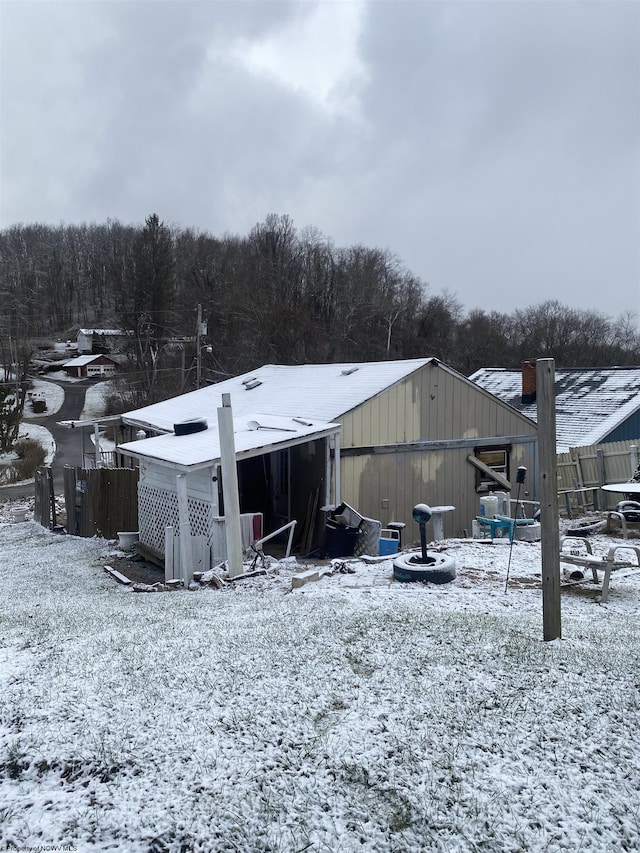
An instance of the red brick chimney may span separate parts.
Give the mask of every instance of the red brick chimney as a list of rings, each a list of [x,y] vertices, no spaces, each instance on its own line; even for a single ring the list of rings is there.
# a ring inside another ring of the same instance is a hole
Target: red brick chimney
[[[521,366],[522,374],[522,390],[521,401],[523,405],[534,403],[536,402],[536,361],[532,359],[522,362]]]

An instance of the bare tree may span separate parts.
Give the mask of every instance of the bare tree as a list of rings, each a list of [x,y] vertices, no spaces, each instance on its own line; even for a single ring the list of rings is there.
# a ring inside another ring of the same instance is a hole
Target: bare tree
[[[8,338],[7,347],[4,339],[1,340],[0,349],[3,367],[0,379],[0,452],[6,452],[12,449],[18,440],[20,424],[23,416],[27,389],[28,385],[27,373],[31,355],[30,347],[24,345],[20,345],[12,339]]]

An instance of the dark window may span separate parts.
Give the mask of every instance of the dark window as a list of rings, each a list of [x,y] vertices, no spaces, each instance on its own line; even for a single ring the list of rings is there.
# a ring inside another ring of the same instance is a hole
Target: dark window
[[[475,448],[475,455],[477,459],[490,469],[508,480],[509,480],[509,465],[511,445],[495,447],[479,447]],[[487,473],[479,469],[476,469],[476,490],[483,492],[497,490],[504,490],[504,486],[499,483]]]

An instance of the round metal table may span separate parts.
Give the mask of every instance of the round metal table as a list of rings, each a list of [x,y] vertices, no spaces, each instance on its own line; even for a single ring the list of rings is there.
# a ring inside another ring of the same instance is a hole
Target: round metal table
[[[640,482],[626,482],[622,483],[606,484],[601,487],[603,491],[615,493],[640,495]]]

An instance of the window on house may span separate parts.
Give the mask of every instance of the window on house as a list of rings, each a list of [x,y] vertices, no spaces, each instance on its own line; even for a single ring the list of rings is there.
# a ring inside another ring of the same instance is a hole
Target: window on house
[[[504,489],[504,485],[490,475],[494,472],[509,481],[509,461],[511,446],[506,444],[506,446],[486,448],[479,447],[475,448],[474,456],[489,470],[476,469],[476,491],[483,492]]]

